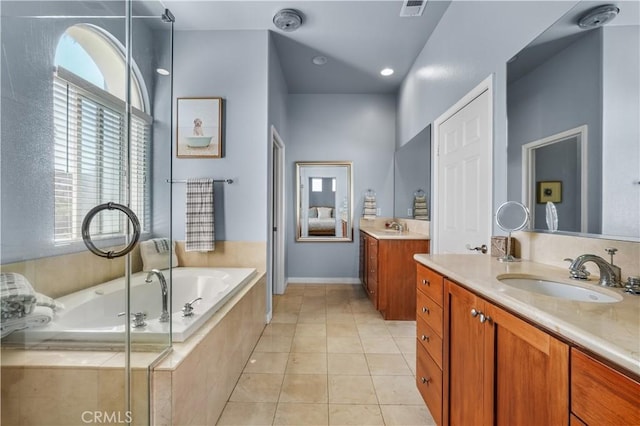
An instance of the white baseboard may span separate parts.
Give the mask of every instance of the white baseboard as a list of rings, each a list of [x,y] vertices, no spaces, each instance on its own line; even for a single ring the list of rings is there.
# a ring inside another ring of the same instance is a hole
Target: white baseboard
[[[351,277],[346,278],[322,277],[289,277],[287,280],[287,285],[290,284],[345,284],[360,285],[361,283],[360,279]]]

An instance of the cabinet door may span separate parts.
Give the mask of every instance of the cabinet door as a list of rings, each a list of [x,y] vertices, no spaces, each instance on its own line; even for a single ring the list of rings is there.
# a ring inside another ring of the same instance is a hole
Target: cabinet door
[[[449,280],[445,280],[445,311],[447,315],[445,319],[445,363],[444,368],[446,376],[444,388],[445,403],[443,424],[454,426],[482,425],[484,421],[483,408],[483,381],[484,333],[485,329],[484,324],[471,314],[473,308],[479,312],[484,310],[484,301],[470,292]]]
[[[484,424],[506,425],[567,425],[569,421],[569,346],[524,321],[487,302],[484,312],[490,319],[486,322],[485,339],[485,411],[495,416]]]

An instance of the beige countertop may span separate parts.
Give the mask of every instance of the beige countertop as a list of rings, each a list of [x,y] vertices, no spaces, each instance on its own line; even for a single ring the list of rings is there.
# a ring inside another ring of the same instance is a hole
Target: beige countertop
[[[576,344],[583,347],[640,376],[640,296],[626,294],[619,289],[602,288],[594,279],[579,282],[568,278],[567,269],[526,261],[510,263],[501,263],[494,257],[469,254],[430,255],[424,254],[415,254],[414,259],[486,298]],[[523,274],[584,287],[611,294],[623,295],[622,301],[614,303],[602,303],[580,302],[542,295],[511,287],[500,282],[496,277],[505,274]]]
[[[429,240],[429,236],[424,234],[417,233],[408,231],[399,232],[395,230],[389,230],[380,228],[366,227],[360,227],[360,230],[379,240],[385,240],[383,239],[392,240]]]

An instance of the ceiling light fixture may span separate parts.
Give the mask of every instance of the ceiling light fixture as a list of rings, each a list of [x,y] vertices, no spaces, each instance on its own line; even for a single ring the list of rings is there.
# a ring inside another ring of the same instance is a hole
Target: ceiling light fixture
[[[316,65],[321,66],[326,64],[328,60],[327,57],[319,55],[318,56],[314,56],[312,59],[312,62]]]
[[[275,14],[273,18],[273,22],[276,27],[281,30],[287,32],[291,32],[296,30],[302,25],[303,21],[303,16],[301,12],[295,9],[282,9]]]
[[[394,70],[390,68],[385,68],[380,71],[380,73],[381,75],[386,77],[387,76],[391,76],[394,72]]]
[[[163,76],[167,76],[171,74],[170,73],[167,69],[163,68],[157,68],[156,71],[159,74]]]
[[[618,14],[620,10],[619,8],[613,5],[605,5],[600,7],[595,8],[588,12],[580,18],[578,22],[578,26],[583,29],[587,29],[599,27],[607,23],[615,18]]]

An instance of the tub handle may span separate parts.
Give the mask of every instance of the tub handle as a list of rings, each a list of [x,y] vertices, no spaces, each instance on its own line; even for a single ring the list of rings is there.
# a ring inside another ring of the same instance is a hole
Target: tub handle
[[[196,298],[190,302],[185,303],[184,308],[183,306],[182,312],[183,317],[189,317],[193,315],[193,305],[196,301],[201,300],[202,300],[202,297],[198,297]]]
[[[91,209],[87,214],[83,220],[81,231],[84,243],[91,252],[100,257],[111,259],[124,256],[133,250],[140,238],[141,228],[138,218],[132,210],[124,205],[111,202],[101,204]],[[121,250],[116,252],[112,251],[105,252],[97,248],[91,239],[89,231],[91,222],[95,215],[103,210],[115,210],[113,209],[123,212],[129,219],[133,227],[133,233],[132,238],[129,244]]]
[[[146,316],[147,316],[145,312],[137,312],[135,313],[131,313],[131,325],[133,328],[137,328],[146,326],[148,324],[145,322]],[[126,314],[125,312],[121,312],[117,315],[120,316],[118,317],[127,315]]]

